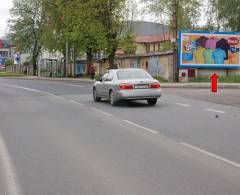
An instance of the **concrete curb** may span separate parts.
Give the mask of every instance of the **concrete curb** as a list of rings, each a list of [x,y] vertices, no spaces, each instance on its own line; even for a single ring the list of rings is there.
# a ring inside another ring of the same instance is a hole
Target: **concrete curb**
[[[55,78],[39,77],[31,77],[25,76],[27,77],[3,77],[1,78],[9,79],[13,79],[28,80],[38,80],[53,81],[73,81],[77,82],[77,81],[89,83],[94,83],[95,81],[95,80],[80,78]]]
[[[211,84],[209,83],[162,83],[161,86],[163,88],[181,88],[198,89],[209,89],[211,88]],[[240,84],[236,83],[219,83],[219,86],[218,84],[219,89],[240,89]]]
[[[36,77],[30,76],[32,77],[4,77],[2,78],[12,79],[31,80],[36,80],[55,81],[66,81],[83,82],[92,84],[96,81],[90,79],[78,78],[52,78],[40,77]],[[211,84],[209,83],[161,83],[161,87],[164,88],[181,88],[198,89],[209,89],[211,88]],[[219,83],[219,88],[222,89],[240,89],[240,83]]]

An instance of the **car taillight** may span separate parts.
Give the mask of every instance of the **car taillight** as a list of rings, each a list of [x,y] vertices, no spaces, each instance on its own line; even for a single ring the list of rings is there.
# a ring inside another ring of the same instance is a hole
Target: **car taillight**
[[[120,90],[130,90],[134,88],[132,84],[120,84],[119,86]]]
[[[161,87],[160,84],[161,83],[152,83],[150,86],[150,88],[157,89],[159,89]]]

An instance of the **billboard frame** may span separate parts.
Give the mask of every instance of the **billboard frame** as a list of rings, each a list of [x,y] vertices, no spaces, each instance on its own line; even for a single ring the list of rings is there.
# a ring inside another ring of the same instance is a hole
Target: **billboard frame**
[[[195,64],[197,65],[192,64],[188,64],[188,65],[180,63],[182,62],[182,35],[185,34],[196,34],[209,35],[213,34],[220,35],[239,35],[240,37],[240,32],[226,32],[202,31],[194,31],[190,30],[188,31],[179,31],[178,34],[179,38],[178,39],[178,68],[188,68],[192,69],[196,68],[207,69],[240,69],[240,63],[239,61],[239,65],[221,65],[205,64],[207,65],[199,64]]]

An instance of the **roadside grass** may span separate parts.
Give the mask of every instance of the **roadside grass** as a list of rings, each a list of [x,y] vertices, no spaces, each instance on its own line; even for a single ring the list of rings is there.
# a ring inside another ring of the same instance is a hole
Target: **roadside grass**
[[[168,81],[162,77],[160,76],[156,76],[158,77],[153,77],[161,83],[167,83]]]
[[[21,73],[5,72],[0,72],[0,77],[24,77],[25,75]]]
[[[240,75],[234,75],[236,76],[221,77],[219,77],[218,81],[221,83],[240,83]],[[197,77],[196,78],[192,78],[188,81],[192,82],[199,83],[205,82],[209,82],[211,81],[209,77]]]

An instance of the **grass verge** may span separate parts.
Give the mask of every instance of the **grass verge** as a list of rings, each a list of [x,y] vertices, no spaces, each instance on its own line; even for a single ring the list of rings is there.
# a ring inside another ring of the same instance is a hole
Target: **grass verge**
[[[221,77],[219,77],[218,81],[221,83],[240,83],[240,75],[234,75],[236,76]],[[209,82],[211,81],[209,77],[198,77],[190,79],[190,82],[194,82],[198,83],[205,82]]]
[[[3,77],[24,77],[25,75],[21,73],[5,72],[0,72],[0,78]]]

